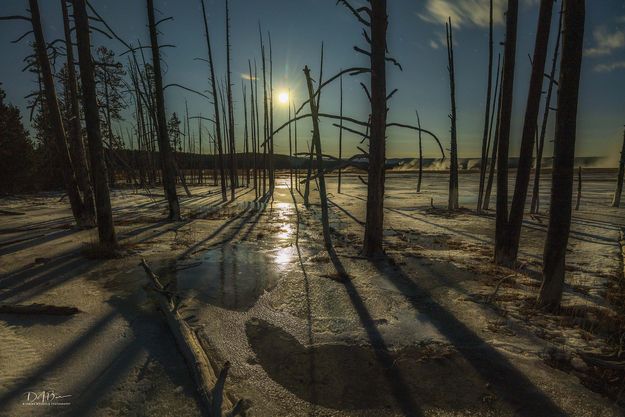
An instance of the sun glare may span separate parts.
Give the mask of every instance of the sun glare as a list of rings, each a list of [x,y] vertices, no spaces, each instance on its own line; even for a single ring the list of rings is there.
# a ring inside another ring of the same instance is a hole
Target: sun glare
[[[288,104],[289,102],[289,93],[285,91],[279,93],[278,98],[280,104]]]

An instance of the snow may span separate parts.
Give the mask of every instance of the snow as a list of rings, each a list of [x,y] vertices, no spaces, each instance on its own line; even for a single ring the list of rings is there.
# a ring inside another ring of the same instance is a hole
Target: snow
[[[0,216],[0,301],[5,302],[42,302],[79,307],[84,313],[60,322],[0,316],[0,360],[12,362],[6,377],[0,381],[0,402],[11,416],[47,411],[19,405],[21,391],[43,386],[75,396],[71,411],[97,415],[143,414],[145,401],[150,403],[149,415],[198,415],[191,382],[166,328],[142,291],[145,278],[137,263],[143,256],[165,280],[174,280],[182,298],[181,311],[203,339],[214,363],[232,362],[226,390],[235,397],[251,399],[255,416],[392,416],[396,415],[477,416],[535,415],[614,416],[623,414],[613,401],[587,388],[584,366],[575,352],[606,352],[613,349],[621,315],[606,298],[622,275],[619,234],[625,222],[625,211],[609,207],[615,172],[585,169],[581,211],[574,212],[567,264],[567,281],[562,314],[539,313],[531,307],[540,286],[541,259],[547,223],[548,177],[541,191],[541,215],[525,218],[518,272],[492,265],[493,213],[474,214],[477,173],[460,174],[460,203],[465,209],[447,214],[447,174],[426,172],[420,195],[416,193],[416,173],[398,172],[387,175],[385,222],[386,258],[372,261],[359,257],[363,228],[366,188],[355,175],[343,175],[342,194],[336,193],[336,176],[328,177],[333,240],[350,280],[335,279],[335,270],[323,248],[315,188],[312,205],[307,209],[296,192],[299,222],[285,175],[279,176],[273,202],[254,202],[254,192],[241,188],[234,203],[221,204],[217,186],[191,186],[193,197],[181,197],[185,222],[165,223],[166,206],[161,191],[114,190],[115,224],[127,256],[114,260],[84,260],[82,246],[96,241],[95,231],[73,230],[70,210],[58,194],[0,198],[0,209],[28,213],[23,216]],[[552,351],[564,351],[574,370],[565,371],[552,366]],[[496,295],[492,296],[498,281],[503,280]]]

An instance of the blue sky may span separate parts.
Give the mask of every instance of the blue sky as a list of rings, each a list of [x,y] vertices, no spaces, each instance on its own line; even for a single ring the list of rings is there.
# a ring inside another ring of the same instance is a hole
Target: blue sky
[[[388,89],[400,89],[390,102],[389,120],[416,124],[415,109],[420,111],[423,126],[435,132],[447,147],[449,142],[449,88],[444,41],[444,20],[451,15],[454,25],[457,85],[459,151],[461,157],[478,157],[481,142],[486,82],[488,19],[488,0],[389,0],[389,51],[403,65],[403,72],[389,65]],[[325,44],[324,79],[342,68],[367,65],[367,59],[351,49],[355,44],[364,47],[360,26],[346,9],[336,5],[334,0],[231,0],[232,62],[238,139],[243,135],[242,83],[250,84],[241,75],[247,73],[247,60],[255,58],[260,62],[258,28],[259,21],[264,32],[271,31],[274,57],[274,87],[277,93],[290,88],[297,104],[305,94],[303,67],[308,64],[318,78],[321,41]],[[582,156],[618,155],[625,117],[625,4],[620,0],[588,0],[587,5],[587,20],[581,92],[577,154]],[[208,89],[207,64],[194,58],[206,58],[206,52],[199,0],[154,1],[162,16],[173,16],[174,20],[161,25],[161,42],[177,45],[164,50],[165,83],[178,83],[200,90]],[[3,22],[0,26],[0,54],[5,58],[0,68],[0,79],[10,101],[25,110],[25,96],[36,87],[30,74],[21,73],[22,60],[29,52],[26,40],[17,45],[10,42],[28,29],[26,22]],[[517,153],[530,69],[528,54],[532,52],[538,9],[537,0],[521,0],[513,130],[511,154]],[[119,35],[135,45],[138,39],[147,44],[145,0],[92,0],[92,3]],[[218,74],[225,75],[225,15],[224,0],[208,0],[209,22]],[[185,98],[192,115],[212,113],[208,100],[174,88],[166,90],[166,112],[184,113]],[[368,102],[358,82],[366,81],[366,76],[344,78],[345,114],[365,120]],[[412,131],[390,130],[388,134],[388,157],[412,157],[417,155],[416,135]],[[59,0],[41,0],[41,6],[47,41],[62,37]],[[321,109],[325,112],[338,112],[338,83],[322,93]],[[325,121],[322,130],[325,152],[337,153],[338,131]],[[24,14],[27,0],[2,0],[0,14]],[[495,0],[496,42],[502,41],[504,0]],[[106,45],[119,53],[124,47],[94,32],[93,45]],[[356,153],[359,139],[346,133],[344,137],[345,154]],[[276,126],[287,120],[287,107],[275,105]],[[280,135],[276,140],[276,152],[288,153],[287,135]],[[310,126],[303,123],[298,126],[301,144],[309,140]],[[425,156],[437,156],[437,147],[424,136]],[[128,114],[124,123],[134,123]],[[554,30],[558,21],[554,13]],[[548,143],[547,156],[552,151]]]

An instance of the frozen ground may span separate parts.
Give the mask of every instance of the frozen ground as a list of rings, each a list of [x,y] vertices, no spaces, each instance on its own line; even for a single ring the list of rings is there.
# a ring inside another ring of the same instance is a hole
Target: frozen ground
[[[479,216],[474,213],[477,174],[460,174],[462,211],[446,213],[446,175],[427,172],[421,194],[415,193],[416,177],[410,173],[388,175],[385,219],[387,256],[374,262],[360,258],[366,188],[354,175],[345,176],[341,195],[336,192],[336,177],[329,177],[332,228],[339,257],[351,279],[340,280],[322,246],[318,206],[303,207],[301,195],[289,192],[287,175],[278,178],[274,202],[255,201],[254,190],[239,189],[236,201],[222,205],[216,187],[192,187],[193,197],[182,197],[185,222],[163,223],[166,207],[159,189],[152,195],[116,189],[113,202],[117,229],[127,256],[107,261],[86,259],[84,247],[95,241],[95,232],[73,230],[70,212],[56,194],[0,199],[0,209],[28,214],[0,216],[0,302],[74,305],[83,312],[68,318],[0,315],[0,413],[9,416],[34,415],[199,415],[192,383],[165,325],[140,288],[147,281],[138,263],[142,256],[166,279],[173,280],[183,300],[183,313],[200,334],[216,366],[230,360],[232,367],[226,390],[233,396],[252,400],[251,416],[559,416],[620,416],[624,412],[614,402],[623,384],[622,375],[603,374],[616,389],[606,389],[596,375],[602,371],[586,364],[578,355],[579,351],[607,354],[617,349],[624,326],[618,308],[622,267],[619,233],[625,222],[625,211],[609,207],[615,173],[586,170],[581,209],[575,212],[568,256],[567,285],[562,312],[557,315],[538,313],[531,306],[538,291],[549,184],[543,184],[542,215],[526,218],[518,272],[494,267],[491,262],[494,219],[491,213]],[[25,392],[53,388],[60,395],[71,395],[69,406],[35,407],[22,405]]]

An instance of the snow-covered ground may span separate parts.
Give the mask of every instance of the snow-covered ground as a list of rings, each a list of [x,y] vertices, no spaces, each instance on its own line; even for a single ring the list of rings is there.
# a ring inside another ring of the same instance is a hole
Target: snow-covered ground
[[[386,257],[372,261],[359,257],[367,189],[353,173],[343,177],[342,193],[338,195],[335,176],[328,177],[334,245],[350,279],[340,279],[323,248],[316,189],[313,185],[312,206],[304,207],[300,193],[290,193],[288,175],[279,176],[273,202],[255,201],[254,190],[240,188],[235,201],[222,205],[217,187],[191,187],[193,197],[181,197],[185,222],[164,223],[166,206],[159,191],[115,190],[113,201],[117,231],[127,256],[113,260],[86,260],[84,248],[96,240],[95,231],[75,231],[68,208],[58,194],[1,198],[0,209],[28,214],[0,216],[0,297],[1,303],[42,303],[77,306],[82,312],[69,318],[0,316],[0,413],[7,415],[198,415],[193,386],[169,332],[140,287],[147,281],[138,261],[143,257],[167,280],[172,280],[183,300],[182,313],[196,329],[216,366],[230,360],[232,366],[226,389],[231,396],[252,400],[251,416],[393,416],[397,415],[474,416],[617,416],[623,413],[596,377],[598,370],[581,360],[578,351],[607,354],[617,347],[625,326],[616,306],[623,270],[618,234],[625,223],[624,210],[610,208],[614,172],[585,170],[581,209],[573,214],[563,311],[557,315],[538,312],[531,307],[539,289],[542,252],[547,223],[549,181],[543,185],[540,215],[525,218],[518,272],[492,265],[493,212],[475,215],[476,173],[460,174],[461,205],[467,208],[450,214],[445,209],[448,179],[444,173],[426,173],[421,193],[417,195],[415,173],[388,174],[385,219]],[[72,395],[70,406],[36,407],[22,405],[24,392],[53,388],[59,395]],[[611,386],[622,388],[622,375]]]

